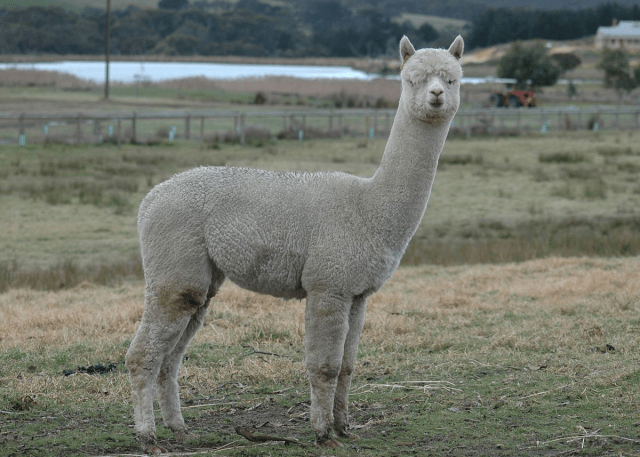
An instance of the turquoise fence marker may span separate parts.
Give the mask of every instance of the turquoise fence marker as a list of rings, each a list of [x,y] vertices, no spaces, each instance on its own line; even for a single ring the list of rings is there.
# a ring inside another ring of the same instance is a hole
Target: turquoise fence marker
[[[177,133],[177,128],[174,124],[174,126],[172,126],[169,132],[169,133],[168,137],[169,141],[173,141],[175,139],[176,131]]]
[[[299,130],[298,135],[298,141],[302,141],[304,138],[304,132],[303,130]]]
[[[114,127],[113,125],[109,125],[107,131],[108,129],[108,137],[111,138],[113,137],[114,131]]]
[[[373,127],[370,127],[369,130],[369,139],[373,139],[375,135],[375,131]]]
[[[598,132],[599,125],[598,122],[594,122],[593,126],[593,130],[594,132]]]
[[[548,130],[549,124],[549,123],[547,120],[541,127],[541,132],[542,134],[546,134]]]
[[[44,135],[48,135],[49,133],[49,125],[47,124],[46,123],[43,127],[43,129]]]
[[[23,147],[26,145],[26,136],[24,134],[20,134],[22,135],[19,135],[19,144],[22,148]]]

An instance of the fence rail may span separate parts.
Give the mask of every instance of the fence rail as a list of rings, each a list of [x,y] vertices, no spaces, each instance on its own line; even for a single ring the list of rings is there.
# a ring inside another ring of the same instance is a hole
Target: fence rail
[[[278,135],[288,138],[303,138],[347,135],[373,138],[388,135],[396,110],[347,109],[342,110],[286,111],[193,111],[145,112],[17,113],[0,113],[0,142],[5,144],[54,142],[75,143],[129,142],[138,143],[155,140],[215,140],[231,138],[243,144],[257,137],[263,139]],[[469,137],[538,131],[545,133],[550,131],[615,129],[619,130],[640,129],[640,107],[594,107],[588,108],[500,109],[460,109],[452,123],[452,133]]]

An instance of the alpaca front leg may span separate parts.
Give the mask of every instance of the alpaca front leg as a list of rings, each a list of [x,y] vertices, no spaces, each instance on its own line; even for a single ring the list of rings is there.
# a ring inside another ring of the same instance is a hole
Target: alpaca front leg
[[[310,420],[318,444],[334,444],[330,436],[334,420],[333,414],[335,393],[343,357],[344,345],[348,329],[348,321],[350,300],[337,295],[328,295],[318,296],[308,295],[305,316],[305,344],[307,373],[311,387],[311,397]]]
[[[365,322],[366,304],[366,297],[360,296],[355,298],[349,314],[349,328],[346,339],[344,349],[344,353],[340,373],[338,377],[334,405],[334,429],[338,436],[357,440],[358,436],[348,432],[348,400],[352,374],[357,356],[360,335]]]

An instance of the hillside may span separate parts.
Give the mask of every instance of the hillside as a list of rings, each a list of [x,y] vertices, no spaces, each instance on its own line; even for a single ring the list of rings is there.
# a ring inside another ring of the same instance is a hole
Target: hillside
[[[104,9],[106,6],[106,0],[22,0],[18,3],[13,0],[0,0],[0,8],[24,8],[30,6],[57,6],[74,11],[79,12],[88,7]],[[114,10],[127,8],[130,4],[143,8],[156,8],[159,0],[111,0],[111,5]]]
[[[522,7],[530,9],[548,10],[565,9],[580,9],[596,7],[607,2],[607,0],[564,0],[560,2],[556,0],[509,0],[508,7]],[[502,8],[506,6],[504,0],[475,0],[475,2],[489,7]],[[636,0],[616,0],[615,3],[626,6],[633,6],[639,2]]]
[[[343,0],[339,3],[352,10],[360,10],[373,8],[382,10],[386,15],[397,16],[403,13],[426,14],[445,17],[469,20],[484,9],[483,5],[474,0],[451,0],[444,2],[437,0],[399,0],[382,4],[373,0]],[[79,12],[88,7],[104,9],[106,4],[106,0],[23,0],[18,3],[12,0],[0,0],[0,8],[22,8],[30,6],[59,6],[74,11]],[[319,2],[316,0],[262,0],[263,3],[279,6],[285,5],[293,10],[297,10],[301,13]],[[131,5],[141,8],[156,8],[159,0],[111,0],[112,10],[124,9]],[[202,6],[212,9],[218,9],[227,5],[237,4],[240,0],[227,0],[223,1],[207,0],[190,0],[191,5],[197,3]],[[254,2],[243,0],[249,5]]]

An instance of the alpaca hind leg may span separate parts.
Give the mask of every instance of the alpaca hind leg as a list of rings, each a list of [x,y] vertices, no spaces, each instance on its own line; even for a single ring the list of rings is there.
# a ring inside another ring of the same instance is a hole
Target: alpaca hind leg
[[[165,425],[172,430],[177,441],[182,442],[195,438],[194,434],[188,432],[185,426],[180,407],[179,388],[177,380],[181,363],[187,348],[198,329],[202,327],[211,298],[214,297],[225,278],[223,274],[213,266],[214,274],[203,306],[197,308],[172,352],[166,357],[161,367],[157,381],[158,396],[164,420]],[[199,304],[199,297],[191,297],[197,302],[193,305]]]
[[[186,351],[188,345],[197,331],[202,325],[207,308],[203,306],[194,313],[172,352],[165,357],[160,369],[157,381],[157,394],[165,425],[173,431],[175,437],[178,442],[183,442],[189,439],[195,438],[195,435],[189,433],[186,429],[180,406],[179,389],[177,380],[183,356]]]
[[[318,295],[308,294],[305,315],[305,337],[306,365],[307,373],[311,387],[311,398],[310,419],[311,425],[316,435],[316,443],[324,445],[334,445],[330,435],[333,428],[333,419],[334,400],[338,378],[341,368],[345,341],[348,329],[349,310],[351,305],[351,300],[339,295],[329,294]]]
[[[136,435],[141,444],[144,451],[151,454],[156,454],[164,450],[156,445],[155,423],[153,404],[156,382],[162,364],[167,355],[172,351],[190,321],[190,317],[187,313],[180,316],[168,315],[158,307],[155,298],[147,298],[147,303],[142,321],[126,355],[126,364],[130,374]]]
[[[343,359],[341,369],[338,377],[334,405],[334,429],[338,436],[354,439],[358,438],[357,436],[348,432],[348,399],[351,382],[351,378],[354,368],[357,355],[360,336],[365,321],[366,303],[366,298],[361,295],[355,298],[349,314],[349,328],[345,342]]]

